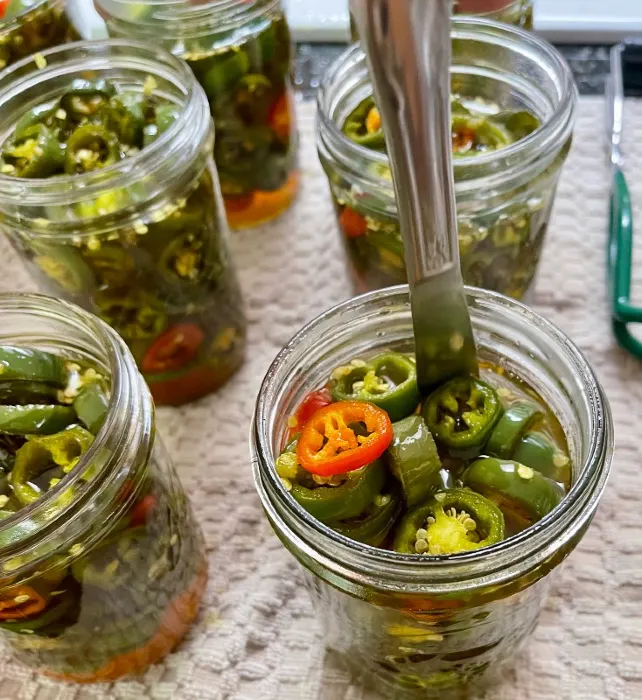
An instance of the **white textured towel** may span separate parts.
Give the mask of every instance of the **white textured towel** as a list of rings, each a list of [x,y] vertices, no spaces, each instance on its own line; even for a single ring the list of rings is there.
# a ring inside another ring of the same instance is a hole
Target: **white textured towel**
[[[158,413],[159,427],[204,529],[210,565],[210,581],[203,613],[180,649],[138,679],[110,685],[77,687],[43,679],[10,660],[0,659],[0,700],[136,700],[371,700],[323,650],[316,622],[293,560],[271,533],[253,489],[247,443],[253,404],[262,377],[277,351],[300,326],[331,305],[345,299],[351,292],[325,179],[314,150],[314,105],[300,105],[303,183],[299,199],[290,212],[271,225],[233,235],[233,250],[244,288],[250,325],[248,358],[241,372],[217,394],[181,409],[162,408]],[[537,284],[536,308],[560,326],[588,355],[610,398],[615,421],[617,452],[605,498],[586,537],[569,561],[526,651],[521,654],[501,685],[479,700],[630,700],[642,698],[642,363],[617,349],[610,331],[605,266],[609,178],[604,146],[604,102],[599,98],[582,98],[573,147],[565,167]],[[33,284],[5,243],[0,241],[0,291],[35,289]],[[642,152],[642,103],[627,108],[627,148],[632,164]],[[627,169],[633,199],[642,206],[642,170]]]

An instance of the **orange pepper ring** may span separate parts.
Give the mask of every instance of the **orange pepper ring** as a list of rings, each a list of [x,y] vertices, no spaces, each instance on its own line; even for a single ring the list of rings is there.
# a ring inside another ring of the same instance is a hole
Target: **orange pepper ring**
[[[380,457],[389,445],[393,437],[391,421],[387,413],[373,404],[357,401],[339,401],[317,410],[304,426],[297,445],[297,456],[301,466],[311,473],[323,476],[341,474],[358,469]],[[352,423],[363,423],[369,434],[365,436],[357,436],[353,429],[348,426]]]
[[[16,620],[30,617],[37,614],[45,609],[47,605],[46,599],[33,588],[28,585],[22,584],[4,592],[0,598],[0,620]],[[20,602],[21,597],[28,596],[28,599]]]

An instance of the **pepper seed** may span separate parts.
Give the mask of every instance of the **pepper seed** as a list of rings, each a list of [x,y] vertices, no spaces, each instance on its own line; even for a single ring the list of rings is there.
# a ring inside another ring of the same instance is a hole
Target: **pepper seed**
[[[529,467],[520,464],[517,468],[517,474],[522,478],[526,480],[532,479],[534,475],[534,470]]]
[[[476,530],[476,523],[474,519],[470,517],[469,517],[463,521],[463,524],[466,529],[470,532]]]
[[[28,602],[30,600],[30,596],[27,594],[22,594],[15,597],[14,596],[14,601],[16,604],[20,604]]]
[[[423,528],[421,528],[417,530],[416,535],[416,539],[419,540],[424,539],[422,540],[427,540],[428,534],[427,530]]]
[[[418,539],[415,544],[415,550],[418,554],[422,554],[427,551],[428,551],[429,547],[427,540],[423,539]]]

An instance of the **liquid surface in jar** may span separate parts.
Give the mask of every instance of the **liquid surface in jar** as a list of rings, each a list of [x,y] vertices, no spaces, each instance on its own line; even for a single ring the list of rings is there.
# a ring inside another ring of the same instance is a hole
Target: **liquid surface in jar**
[[[457,377],[436,388],[423,402],[419,397],[414,356],[396,352],[385,352],[372,357],[356,358],[347,365],[335,368],[326,386],[306,396],[289,421],[288,443],[276,460],[276,471],[289,494],[314,517],[349,538],[376,547],[425,556],[451,555],[495,544],[539,521],[559,504],[571,487],[572,467],[566,440],[559,421],[535,390],[500,365],[483,362],[478,376]]]
[[[125,192],[113,186],[100,191],[96,197],[65,206],[45,206],[39,220],[45,235],[26,235],[7,226],[13,243],[28,260],[33,271],[48,292],[84,306],[108,322],[126,340],[158,403],[176,405],[195,399],[217,389],[239,368],[243,357],[245,326],[239,289],[225,245],[222,214],[217,207],[217,183],[207,167],[196,180],[174,193],[172,182],[163,183],[169,197],[149,209],[144,182],[140,217],[123,214],[124,200],[131,202],[133,188]],[[156,94],[157,83],[151,76],[136,90],[105,79],[75,79],[56,100],[41,104],[22,115],[0,149],[0,172],[10,177],[40,179],[88,175],[132,157],[164,134],[180,116],[180,107]],[[49,230],[53,225],[65,228],[58,236],[52,236]],[[115,222],[101,223],[111,215]]]
[[[4,556],[0,592],[0,634],[22,660],[53,677],[79,681],[107,681],[140,671],[170,651],[181,640],[197,612],[206,576],[198,538],[190,528],[184,506],[151,465],[142,465],[141,472],[121,485],[110,524],[93,522],[90,527],[103,528],[101,538],[86,547],[83,541],[63,546],[37,561],[37,570],[17,579],[12,575],[22,564]],[[103,425],[109,407],[110,381],[93,366],[41,350],[22,347],[0,346],[0,549],[11,545],[10,523],[5,530],[1,522],[46,497],[50,503],[44,522],[36,510],[24,523],[27,532],[43,526],[71,504],[97,476],[97,469],[83,469],[81,480],[68,483],[67,477],[92,445]]]
[[[536,130],[540,124],[538,118],[526,110],[500,110],[499,106],[489,101],[453,95],[451,99],[451,130],[453,155],[457,157],[474,155],[498,150],[518,141]],[[382,152],[386,151],[385,139],[381,123],[379,111],[372,97],[368,97],[359,104],[346,119],[342,127],[344,134],[353,141],[365,147]]]

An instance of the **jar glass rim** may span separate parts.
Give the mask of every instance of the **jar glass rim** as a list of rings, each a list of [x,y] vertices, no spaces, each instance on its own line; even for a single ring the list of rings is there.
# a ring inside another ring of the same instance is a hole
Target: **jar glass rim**
[[[554,510],[529,528],[494,545],[475,551],[440,557],[402,554],[365,545],[349,539],[314,518],[291,497],[281,482],[274,466],[275,456],[271,454],[268,416],[278,370],[309,337],[323,326],[375,303],[384,301],[394,307],[408,302],[408,285],[399,285],[361,295],[329,309],[300,330],[278,354],[269,369],[259,391],[250,437],[255,484],[270,521],[280,521],[300,549],[323,562],[326,568],[348,578],[376,580],[380,587],[386,587],[385,581],[403,580],[405,586],[421,588],[429,575],[431,588],[447,590],[454,580],[473,586],[483,579],[484,583],[499,583],[516,576],[521,567],[529,568],[543,562],[559,548],[561,539],[570,539],[573,523],[593,512],[606,483],[612,451],[612,425],[608,402],[593,371],[576,345],[553,324],[520,302],[490,291],[469,287],[465,289],[470,302],[498,316],[509,313],[519,324],[545,335],[558,354],[581,381],[590,406],[592,431],[584,463],[568,494]],[[338,553],[335,558],[328,554],[333,546]]]
[[[150,35],[160,33],[164,40],[173,39],[179,42],[183,39],[193,39],[213,33],[222,37],[232,34],[235,29],[259,19],[281,4],[281,0],[209,0],[196,4],[190,3],[185,0],[145,0],[141,4],[135,0],[95,0],[102,10],[108,15],[108,22],[114,21],[119,25],[136,27],[136,31]],[[131,5],[141,6],[152,9],[151,14],[143,13],[137,16],[126,9]]]
[[[469,40],[508,47],[534,63],[539,58],[545,60],[549,71],[556,77],[557,89],[555,112],[539,128],[525,137],[496,151],[470,156],[458,156],[453,162],[456,192],[466,192],[478,189],[480,177],[462,178],[457,175],[473,168],[480,170],[485,167],[499,180],[506,176],[498,169],[501,162],[518,162],[523,153],[540,153],[552,144],[563,144],[571,134],[578,95],[573,75],[566,61],[559,51],[548,42],[521,28],[474,16],[461,15],[451,18],[451,39],[464,41]],[[334,157],[340,159],[348,168],[356,162],[368,162],[374,164],[379,172],[386,172],[389,168],[388,154],[370,149],[353,141],[346,136],[330,111],[333,104],[333,97],[342,77],[342,72],[349,63],[352,67],[365,65],[365,54],[357,42],[351,46],[336,59],[325,73],[317,93],[317,117],[319,124],[319,148],[329,149]],[[392,182],[390,177],[379,177],[375,175],[370,178],[378,184],[383,184],[392,193]],[[456,67],[463,64],[452,64],[451,73],[456,74]]]
[[[118,39],[96,41],[80,41],[62,45],[40,52],[37,57],[47,64],[39,68],[32,55],[11,65],[0,73],[0,111],[7,108],[6,103],[25,91],[45,82],[69,74],[70,79],[88,71],[105,71],[114,65],[144,70],[153,78],[154,74],[170,81],[183,96],[181,117],[168,127],[166,131],[139,152],[107,167],[87,173],[49,178],[20,178],[0,173],[0,210],[4,204],[57,204],[77,195],[86,200],[112,185],[125,189],[141,178],[142,174],[157,170],[180,153],[198,152],[214,131],[206,96],[185,62],[163,49],[142,41]]]
[[[113,329],[94,315],[69,302],[39,294],[23,293],[0,293],[0,317],[6,314],[28,314],[42,320],[63,319],[65,323],[90,334],[97,339],[110,373],[110,398],[106,417],[89,448],[82,454],[73,469],[35,502],[22,508],[12,515],[0,521],[0,533],[13,530],[15,536],[7,537],[9,544],[1,549],[3,556],[8,552],[13,556],[20,556],[19,548],[28,546],[32,539],[59,526],[62,521],[65,526],[73,515],[81,511],[87,503],[111,485],[111,480],[119,477],[118,466],[127,449],[127,438],[134,433],[141,436],[143,443],[151,441],[151,432],[132,425],[131,418],[145,401],[135,387],[141,381],[135,363],[124,342]],[[79,488],[71,502],[61,506],[56,500],[63,492],[79,484],[84,475],[97,464],[102,464],[97,475]],[[148,396],[146,412],[149,420],[153,414],[151,400]],[[107,449],[106,443],[112,436],[122,436]],[[143,450],[150,449],[143,444]],[[30,522],[36,525],[25,526]]]

